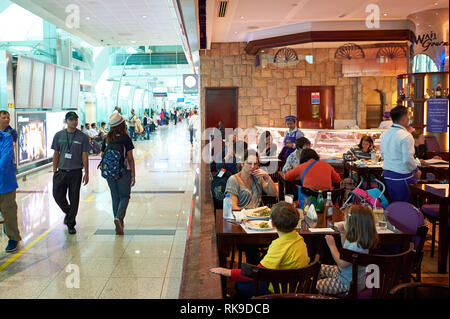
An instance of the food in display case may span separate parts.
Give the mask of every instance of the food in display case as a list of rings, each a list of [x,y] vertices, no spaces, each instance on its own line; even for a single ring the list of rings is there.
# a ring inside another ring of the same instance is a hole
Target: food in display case
[[[347,152],[352,147],[356,146],[359,142],[362,136],[367,135],[373,139],[375,147],[378,153],[380,150],[381,136],[385,130],[368,129],[366,130],[337,130],[315,129],[300,129],[306,138],[310,140],[312,144],[312,148],[317,152],[322,160],[332,163],[335,162],[342,162],[343,158],[343,154]],[[283,133],[286,129],[280,128],[256,127],[259,135],[266,131],[270,131],[274,139],[274,143],[277,144],[278,148],[277,152],[279,153],[283,146]]]

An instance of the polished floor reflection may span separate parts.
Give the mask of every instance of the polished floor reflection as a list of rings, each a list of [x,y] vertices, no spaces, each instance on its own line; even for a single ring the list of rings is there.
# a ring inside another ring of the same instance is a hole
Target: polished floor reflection
[[[192,150],[189,140],[189,134],[186,123],[159,128],[148,141],[135,142],[136,176],[136,185],[133,189],[125,221],[125,236],[115,236],[110,194],[107,184],[97,169],[99,157],[90,156],[90,184],[81,187],[81,198],[76,227],[77,235],[69,235],[63,223],[63,214],[52,197],[52,175],[50,167],[28,177],[26,181],[20,180],[17,196],[19,226],[23,240],[18,252],[9,255],[4,252],[8,239],[3,233],[0,239],[0,298],[178,298],[189,219],[195,187],[194,183],[197,164],[193,163],[200,153],[197,144]]]

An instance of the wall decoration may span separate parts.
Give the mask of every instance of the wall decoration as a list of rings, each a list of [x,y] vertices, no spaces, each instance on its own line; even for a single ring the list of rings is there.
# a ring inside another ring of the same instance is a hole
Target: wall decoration
[[[335,53],[335,58],[338,59],[342,59],[344,58],[349,60],[352,59],[356,59],[365,58],[365,55],[363,50],[359,45],[352,43],[348,43],[338,48]]]

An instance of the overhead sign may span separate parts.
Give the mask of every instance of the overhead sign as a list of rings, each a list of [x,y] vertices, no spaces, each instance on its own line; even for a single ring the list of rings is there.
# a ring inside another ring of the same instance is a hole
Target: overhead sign
[[[184,74],[183,77],[183,93],[186,94],[198,93],[198,87],[199,89],[198,82],[198,75],[194,74]]]
[[[427,132],[434,133],[443,133],[447,132],[448,120],[448,113],[449,103],[448,99],[427,99]]]

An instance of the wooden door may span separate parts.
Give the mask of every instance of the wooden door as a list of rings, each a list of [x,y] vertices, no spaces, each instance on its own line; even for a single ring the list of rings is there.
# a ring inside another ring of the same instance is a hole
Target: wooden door
[[[225,128],[236,128],[238,124],[238,87],[225,87],[223,88],[205,88],[205,129],[215,127],[217,128],[220,120]]]
[[[301,128],[324,129],[334,129],[334,105],[335,101],[334,86],[297,86],[297,117]]]

